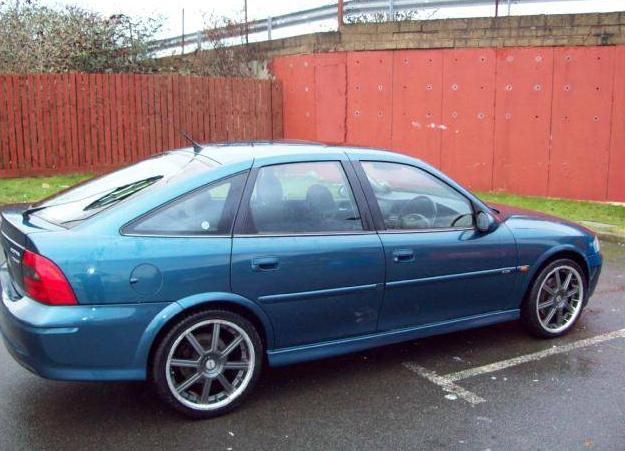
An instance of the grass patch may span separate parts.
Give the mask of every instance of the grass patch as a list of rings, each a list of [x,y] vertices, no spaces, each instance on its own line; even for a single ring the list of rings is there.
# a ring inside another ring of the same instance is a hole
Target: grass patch
[[[490,192],[486,193],[476,193],[483,201],[498,203],[534,210],[575,221],[591,221],[600,223],[613,225],[620,228],[625,228],[625,206],[595,202],[525,196],[520,196],[511,194]]]
[[[0,204],[19,203],[31,203],[39,200],[80,182],[93,176],[92,174],[73,174],[69,175],[61,175],[46,177],[33,177],[0,179]]]

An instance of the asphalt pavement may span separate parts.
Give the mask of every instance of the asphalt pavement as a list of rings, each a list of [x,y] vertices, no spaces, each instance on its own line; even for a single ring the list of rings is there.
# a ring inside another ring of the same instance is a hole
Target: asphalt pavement
[[[20,368],[0,345],[0,450],[41,449],[146,449],[262,450],[285,449],[346,450],[388,449],[531,450],[625,450],[625,247],[604,242],[606,262],[597,292],[573,331],[562,339],[544,340],[531,337],[515,322],[390,346],[348,356],[266,371],[255,393],[241,408],[226,416],[210,420],[190,421],[163,407],[146,383],[70,383],[44,380]]]

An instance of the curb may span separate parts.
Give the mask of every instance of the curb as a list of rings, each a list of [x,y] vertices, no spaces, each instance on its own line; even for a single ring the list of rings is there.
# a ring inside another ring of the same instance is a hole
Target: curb
[[[620,244],[625,244],[625,235],[613,233],[596,231],[597,230],[593,230],[599,239],[602,241],[610,242]]]

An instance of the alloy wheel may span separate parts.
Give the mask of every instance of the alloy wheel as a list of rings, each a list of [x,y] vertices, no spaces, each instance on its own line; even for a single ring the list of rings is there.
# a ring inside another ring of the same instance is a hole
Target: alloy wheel
[[[234,323],[220,319],[212,319],[197,323],[182,332],[176,339],[170,349],[166,364],[166,376],[170,391],[177,400],[189,408],[197,410],[214,410],[226,406],[236,399],[247,387],[254,373],[255,355],[251,339],[243,329]]]
[[[547,331],[553,333],[559,333],[565,330],[574,322],[581,311],[584,297],[584,289],[583,280],[579,272],[574,268],[570,266],[558,266],[549,272],[543,281],[538,292],[538,301],[536,304],[536,310],[537,316],[542,327]]]

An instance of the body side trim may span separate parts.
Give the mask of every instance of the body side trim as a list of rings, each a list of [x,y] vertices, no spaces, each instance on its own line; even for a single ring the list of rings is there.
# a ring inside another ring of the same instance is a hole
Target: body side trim
[[[294,300],[300,300],[313,298],[321,296],[337,296],[370,290],[381,289],[383,284],[373,284],[325,289],[310,291],[281,294],[263,296],[258,298],[261,303],[273,303],[286,302]]]
[[[463,273],[453,274],[449,274],[438,276],[392,281],[386,283],[386,287],[399,287],[409,285],[415,285],[423,283],[453,280],[464,278],[470,278],[496,274],[508,274],[520,271],[519,267],[504,267],[506,268],[501,268]]]

